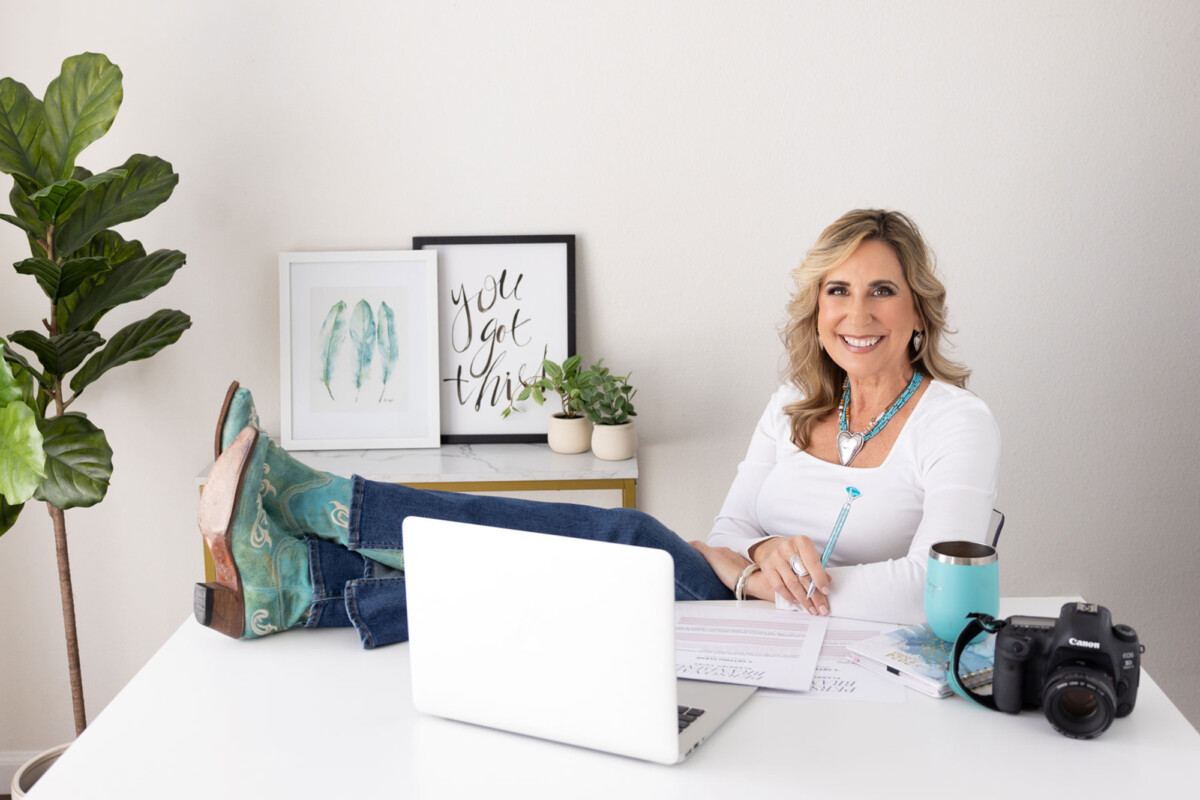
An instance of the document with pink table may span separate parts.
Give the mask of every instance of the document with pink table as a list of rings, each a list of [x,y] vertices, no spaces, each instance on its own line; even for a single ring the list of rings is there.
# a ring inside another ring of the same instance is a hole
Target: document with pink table
[[[676,676],[683,678],[750,685],[802,692],[810,688],[828,623],[828,617],[803,617],[791,612],[759,607],[718,607],[701,603],[676,602]]]

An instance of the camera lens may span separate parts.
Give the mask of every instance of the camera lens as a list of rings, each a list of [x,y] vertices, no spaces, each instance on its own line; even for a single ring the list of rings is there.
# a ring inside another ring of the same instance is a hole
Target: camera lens
[[[1116,698],[1110,677],[1096,670],[1082,667],[1064,667],[1050,676],[1043,691],[1042,705],[1045,715],[1055,729],[1064,735],[1074,738],[1093,738],[1108,728],[1115,716]]]
[[[1097,712],[1100,703],[1092,691],[1079,687],[1073,687],[1062,692],[1060,699],[1061,711],[1075,719],[1084,720],[1090,718]]]

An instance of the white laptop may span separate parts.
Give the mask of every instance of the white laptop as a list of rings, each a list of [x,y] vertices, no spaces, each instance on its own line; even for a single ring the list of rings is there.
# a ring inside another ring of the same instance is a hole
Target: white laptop
[[[424,713],[666,764],[681,762],[754,692],[754,687],[676,679],[675,672],[673,561],[665,551],[409,516],[403,524],[411,669],[415,707]]]

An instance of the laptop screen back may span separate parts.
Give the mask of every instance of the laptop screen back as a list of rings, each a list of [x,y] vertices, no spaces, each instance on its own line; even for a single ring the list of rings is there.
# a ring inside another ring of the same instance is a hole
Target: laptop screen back
[[[595,749],[669,763],[678,758],[674,661],[673,562],[667,553],[656,550],[452,522],[411,517],[404,521],[405,565],[414,705],[426,713]]]

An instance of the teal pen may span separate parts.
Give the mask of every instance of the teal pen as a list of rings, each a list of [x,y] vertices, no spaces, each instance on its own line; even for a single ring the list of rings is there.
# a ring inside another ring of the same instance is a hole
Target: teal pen
[[[862,495],[857,488],[851,486],[846,489],[848,497],[840,512],[834,525],[827,543],[821,557],[821,565],[823,569],[826,567],[849,512],[852,502]],[[811,581],[805,598],[810,599],[816,588],[815,581]]]

